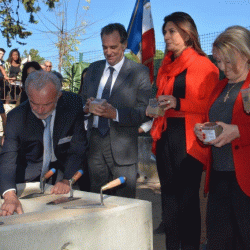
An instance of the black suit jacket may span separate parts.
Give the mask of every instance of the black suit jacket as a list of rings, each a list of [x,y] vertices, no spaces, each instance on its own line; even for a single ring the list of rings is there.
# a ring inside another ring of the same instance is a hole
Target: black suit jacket
[[[3,193],[6,189],[15,188],[16,183],[21,183],[33,180],[40,176],[43,159],[43,138],[44,126],[42,120],[38,119],[32,112],[28,100],[8,113],[7,120],[6,136],[2,151],[0,155],[0,193]],[[87,144],[86,133],[84,129],[83,108],[81,97],[75,94],[64,91],[57,104],[53,133],[53,146],[58,165],[64,173],[64,179],[70,179],[76,171],[82,168],[86,148]],[[67,137],[70,141],[63,142],[62,139]]]
[[[151,92],[151,86],[149,76],[149,71],[147,67],[125,58],[124,64],[121,69],[111,92],[109,103],[118,110],[119,116],[119,122],[115,122],[110,118],[110,130],[111,146],[114,159],[118,165],[128,165],[136,163],[138,159],[138,127],[147,120],[145,112]],[[98,88],[105,66],[106,61],[104,60],[91,64],[84,79],[83,90],[82,94],[84,104],[89,97],[96,97]],[[93,115],[90,115],[88,122],[88,134],[90,137],[93,121]]]

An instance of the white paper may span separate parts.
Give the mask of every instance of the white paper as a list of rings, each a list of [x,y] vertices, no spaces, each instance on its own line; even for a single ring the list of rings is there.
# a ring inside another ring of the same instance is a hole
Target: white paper
[[[209,142],[215,139],[216,139],[216,137],[215,130],[213,129],[211,130],[202,130],[203,133],[205,133],[206,137],[204,141],[205,142]]]

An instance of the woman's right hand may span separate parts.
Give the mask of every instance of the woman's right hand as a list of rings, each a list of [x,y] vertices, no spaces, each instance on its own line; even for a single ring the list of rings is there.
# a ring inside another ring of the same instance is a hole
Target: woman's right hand
[[[198,123],[196,125],[195,123],[194,132],[195,134],[200,141],[204,142],[205,138],[205,135],[202,131],[202,126],[205,124]]]
[[[4,79],[5,80],[9,82],[10,78],[7,76],[5,76]]]
[[[162,96],[158,96],[158,99],[157,97],[159,107],[163,107],[164,109],[164,111],[171,109],[175,109],[177,104],[177,101],[175,97],[171,95],[160,95]]]

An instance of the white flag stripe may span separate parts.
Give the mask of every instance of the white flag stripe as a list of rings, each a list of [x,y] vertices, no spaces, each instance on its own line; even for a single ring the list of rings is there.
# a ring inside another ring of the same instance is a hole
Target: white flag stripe
[[[149,1],[148,3],[147,3],[142,7],[144,8],[143,11],[143,15],[142,30],[142,34],[151,29],[153,29],[153,22],[151,14],[151,5]]]

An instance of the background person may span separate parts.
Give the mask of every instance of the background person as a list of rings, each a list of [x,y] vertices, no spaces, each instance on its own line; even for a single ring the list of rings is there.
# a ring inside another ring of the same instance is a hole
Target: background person
[[[62,86],[63,83],[63,76],[61,75],[62,74],[54,70],[52,72],[52,62],[48,60],[47,59],[44,63],[44,68],[41,64],[42,69],[48,72],[51,72],[55,74],[59,79],[61,83]]]
[[[18,82],[16,82],[21,80],[21,75],[23,64],[22,66],[21,62],[20,51],[19,53],[18,49],[12,49],[9,54],[9,56],[6,62],[5,67],[9,77],[9,86],[6,86],[6,91],[7,99],[11,98],[12,99],[17,98],[21,91],[21,87],[20,84],[18,85],[17,86]]]
[[[47,59],[44,63],[45,69],[44,70],[48,72],[52,71],[52,62],[48,60]]]
[[[87,145],[84,124],[83,106],[81,97],[73,93],[61,91],[61,84],[59,80],[53,73],[42,71],[35,71],[30,74],[26,80],[25,86],[29,101],[22,104],[9,112],[7,117],[6,136],[0,156],[0,193],[4,197],[4,202],[1,207],[2,210],[1,215],[10,215],[16,212],[19,214],[23,212],[21,204],[16,195],[16,183],[21,183],[39,181],[48,170],[50,168],[55,168],[63,172],[63,176],[52,188],[51,193],[58,194],[64,194],[70,192],[69,179],[82,167],[84,159],[85,151]]]
[[[162,209],[162,219],[163,221],[157,231],[165,231],[166,235],[166,246],[168,250],[178,250],[181,244],[181,249],[199,249],[201,228],[201,224],[199,200],[199,192],[200,182],[204,164],[206,159],[206,155],[197,141],[193,130],[194,124],[205,119],[205,113],[210,96],[218,78],[218,70],[214,64],[209,60],[201,49],[196,26],[193,20],[188,14],[181,12],[175,12],[165,17],[162,29],[166,46],[167,53],[158,72],[157,83],[158,92],[156,96],[162,105],[167,105],[165,109],[165,117],[160,117],[154,116],[154,122],[151,130],[151,134],[153,139],[153,152],[156,154],[157,166],[161,187]]]
[[[46,68],[44,64],[40,64],[40,65],[42,69],[42,70],[46,71]]]
[[[9,79],[5,70],[5,60],[4,62],[3,58],[5,54],[5,50],[2,48],[0,48],[0,85],[1,99],[3,96],[4,84],[4,80],[8,81]]]
[[[87,157],[84,162],[83,169],[84,171],[84,175],[81,176],[77,183],[78,183],[79,188],[81,191],[85,191],[89,192],[90,190],[90,184],[89,173],[87,163],[88,165]],[[78,94],[79,95],[81,96],[83,89],[84,79],[86,75],[88,68],[88,67],[82,71],[81,78],[81,82]],[[85,129],[87,130],[88,125],[88,121],[86,119],[85,121]]]
[[[82,93],[83,89],[84,79],[86,75],[88,68],[89,67],[85,68],[82,72],[81,77],[81,82],[80,87],[78,93],[80,96]]]
[[[16,80],[20,80],[21,78],[21,62],[20,51],[19,53],[18,49],[12,49],[9,54],[9,56],[6,62],[6,71],[8,71],[9,75],[9,79],[10,77],[12,81]]]
[[[102,186],[113,179],[124,175],[127,179],[125,184],[115,190],[115,195],[126,197],[135,197],[138,155],[138,128],[146,119],[145,111],[148,104],[151,88],[148,68],[140,64],[138,64],[124,57],[124,52],[127,46],[127,33],[123,25],[117,23],[113,23],[102,28],[101,33],[102,44],[104,55],[107,60],[98,61],[90,65],[84,80],[82,94],[85,106],[84,112],[89,114],[89,103],[95,98],[107,99],[107,104],[103,106],[99,106],[95,108],[92,114],[88,116],[88,124],[89,146],[88,161],[90,180],[90,191],[99,193]]]
[[[53,70],[54,71],[50,71],[57,76],[62,86],[63,86],[63,80],[64,80],[62,75],[60,75],[62,74],[58,72]]]
[[[4,56],[6,51],[2,48],[0,48],[0,65],[3,66],[4,66],[4,62],[5,63],[3,59]]]
[[[6,126],[7,119],[5,111],[3,104],[3,103],[0,99],[0,114],[2,121],[3,135],[1,139],[1,146],[2,146],[4,142],[4,138],[5,134]]]
[[[250,144],[250,133],[249,129],[250,123],[250,116],[244,110],[240,90],[248,88],[250,83],[250,32],[245,28],[238,26],[232,26],[227,29],[217,37],[213,45],[213,56],[220,70],[224,72],[226,78],[218,83],[213,93],[209,106],[208,121],[215,122],[223,127],[223,131],[220,136],[210,142],[210,163],[207,170],[206,177],[206,186],[205,190],[209,192],[207,210],[207,237],[208,241],[206,249],[210,250],[243,249],[249,249],[250,243],[250,175],[249,166]],[[205,137],[201,130],[202,124],[196,124],[195,131],[198,138],[203,142]]]
[[[6,51],[2,48],[0,48],[0,96],[2,99],[2,93],[4,89],[4,80],[6,80],[8,81],[9,79],[5,71],[5,63],[3,59],[5,52]],[[2,121],[3,135],[1,139],[1,146],[2,146],[4,141],[4,137],[6,125],[7,118],[5,112],[4,105],[3,107],[3,103],[0,99],[0,114]]]
[[[35,61],[30,61],[32,62],[28,62],[24,64],[22,72],[22,80],[21,78],[22,86],[22,91],[21,95],[20,102],[21,103],[27,100],[28,99],[27,95],[25,91],[25,82],[27,78],[30,73],[36,71],[36,70],[40,70],[42,69],[39,63]]]

